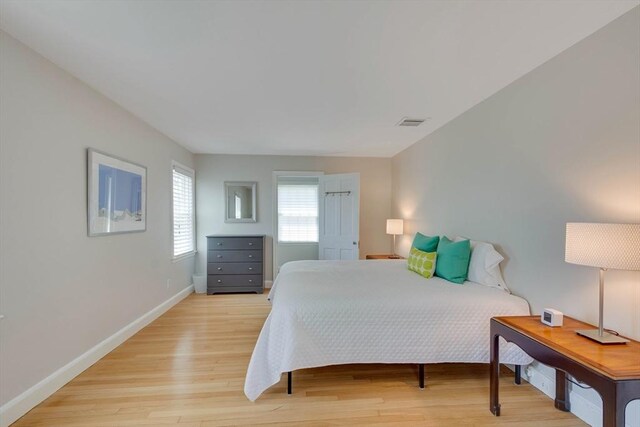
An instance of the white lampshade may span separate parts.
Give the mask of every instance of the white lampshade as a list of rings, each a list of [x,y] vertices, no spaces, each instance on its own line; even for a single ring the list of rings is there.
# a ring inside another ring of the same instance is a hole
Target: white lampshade
[[[386,230],[386,234],[395,235],[402,235],[403,233],[403,220],[401,219],[387,219]]]
[[[633,270],[640,270],[640,224],[616,224],[594,223],[566,223],[566,232],[565,262],[608,269]]]

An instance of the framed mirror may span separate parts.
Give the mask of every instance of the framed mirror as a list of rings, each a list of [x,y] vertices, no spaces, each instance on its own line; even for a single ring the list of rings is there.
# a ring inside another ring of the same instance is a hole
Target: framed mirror
[[[225,222],[229,223],[250,222],[256,222],[256,192],[257,182],[232,182],[224,181],[225,193]]]

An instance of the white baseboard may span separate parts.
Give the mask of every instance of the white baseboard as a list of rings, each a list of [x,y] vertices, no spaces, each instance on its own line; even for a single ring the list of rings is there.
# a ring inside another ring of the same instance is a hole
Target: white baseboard
[[[0,427],[6,427],[24,415],[34,407],[43,401],[63,386],[103,357],[186,297],[194,291],[195,286],[191,285],[132,322],[47,377],[0,407]]]
[[[270,289],[272,287],[273,283],[273,281],[271,280],[265,280],[264,282],[264,286],[266,289]]]
[[[592,427],[602,427],[602,409],[601,405],[596,404],[572,388],[578,387],[573,385],[569,391],[569,399],[571,412]],[[552,399],[555,399],[555,378],[551,378],[536,365],[532,364],[522,371],[523,378],[527,380],[530,384],[540,390]],[[638,418],[638,414],[630,414],[626,420],[626,427],[632,427],[633,419]]]

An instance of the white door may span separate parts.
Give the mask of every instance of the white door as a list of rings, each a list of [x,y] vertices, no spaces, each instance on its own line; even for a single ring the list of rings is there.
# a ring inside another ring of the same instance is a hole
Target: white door
[[[319,177],[319,260],[359,260],[359,201],[360,177],[358,173],[349,174],[325,175]]]

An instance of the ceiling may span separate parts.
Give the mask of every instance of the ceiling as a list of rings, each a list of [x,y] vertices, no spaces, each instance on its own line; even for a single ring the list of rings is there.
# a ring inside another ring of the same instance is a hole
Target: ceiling
[[[189,1],[0,0],[0,25],[2,29],[195,153],[375,156],[388,157],[397,153],[637,5],[638,1],[561,0],[514,1]],[[404,117],[431,119],[418,127],[398,127],[394,124]]]

